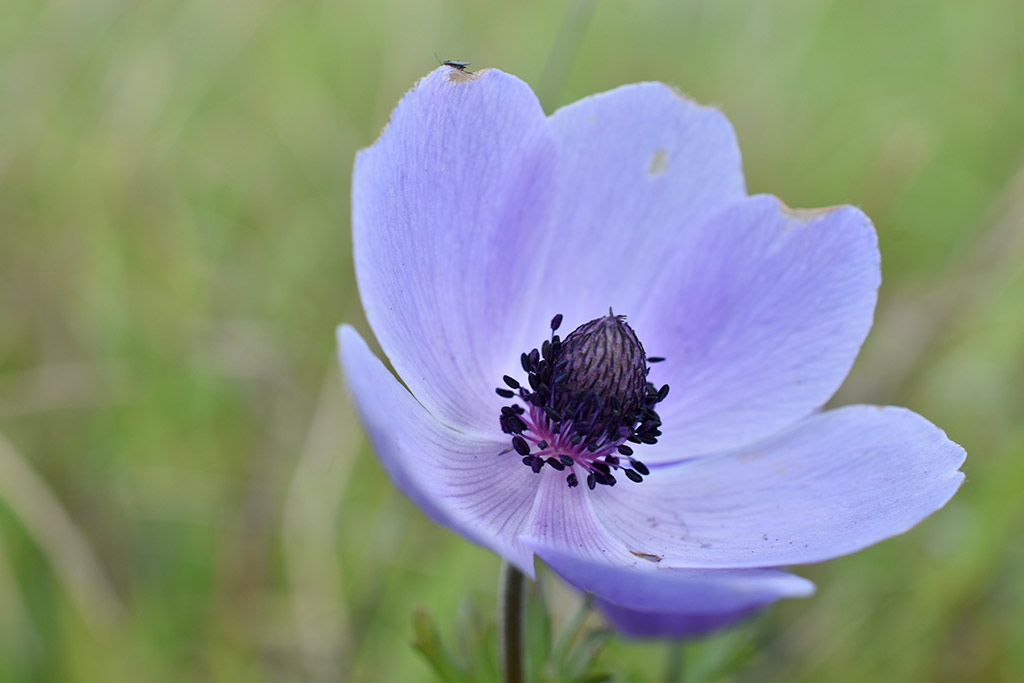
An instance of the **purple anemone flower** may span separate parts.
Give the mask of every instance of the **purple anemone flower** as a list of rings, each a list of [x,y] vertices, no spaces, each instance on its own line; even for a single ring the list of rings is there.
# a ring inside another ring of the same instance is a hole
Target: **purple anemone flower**
[[[437,522],[492,550],[532,578],[536,554],[569,583],[596,596],[596,604],[623,633],[641,636],[693,635],[727,624],[781,598],[810,595],[814,584],[778,568],[843,556],[909,529],[947,502],[963,481],[964,451],[929,421],[904,408],[859,405],[821,411],[846,376],[871,325],[881,274],[875,228],[862,212],[852,206],[793,211],[771,195],[747,196],[735,132],[720,111],[695,104],[667,85],[641,82],[584,99],[546,116],[528,85],[496,69],[469,73],[443,65],[420,81],[399,103],[379,140],[355,158],[352,201],[355,270],[367,319],[397,379],[350,326],[339,328],[340,355],[351,393],[380,460],[397,486]]]

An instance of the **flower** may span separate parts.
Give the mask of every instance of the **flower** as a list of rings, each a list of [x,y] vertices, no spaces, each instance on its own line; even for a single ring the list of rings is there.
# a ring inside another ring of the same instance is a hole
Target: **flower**
[[[724,116],[657,82],[629,85],[567,105],[547,118],[527,84],[495,68],[469,73],[443,65],[420,81],[399,103],[379,140],[355,158],[352,198],[354,257],[358,285],[368,321],[399,378],[387,370],[350,326],[339,327],[340,358],[357,408],[382,464],[398,487],[435,521],[496,552],[531,577],[535,554],[572,585],[596,595],[596,603],[622,632],[637,635],[692,635],[723,625],[781,598],[810,595],[814,584],[778,568],[835,558],[906,531],[947,502],[963,481],[964,451],[924,418],[903,408],[859,405],[821,411],[846,376],[871,325],[881,273],[875,228],[860,210],[847,206],[811,211],[793,211],[770,195],[747,196],[735,134]]]

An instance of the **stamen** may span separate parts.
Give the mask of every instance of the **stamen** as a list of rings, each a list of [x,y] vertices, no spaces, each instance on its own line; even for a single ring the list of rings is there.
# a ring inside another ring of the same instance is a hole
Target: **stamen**
[[[648,468],[633,457],[634,449],[624,443],[655,444],[661,433],[662,422],[654,407],[668,396],[668,384],[658,388],[646,379],[650,371],[647,364],[665,360],[660,357],[647,357],[633,330],[625,322],[625,316],[610,314],[581,325],[563,340],[555,332],[564,320],[561,314],[555,315],[550,322],[551,336],[538,347],[520,355],[520,364],[527,376],[525,384],[507,374],[501,378],[507,387],[496,388],[497,395],[516,402],[502,407],[499,421],[503,432],[511,436],[512,449],[533,472],[538,474],[546,464],[558,472],[567,471],[566,485],[575,489],[584,475],[591,491],[598,485],[614,486],[617,480],[612,470],[621,470],[630,481],[640,483],[649,472]]]

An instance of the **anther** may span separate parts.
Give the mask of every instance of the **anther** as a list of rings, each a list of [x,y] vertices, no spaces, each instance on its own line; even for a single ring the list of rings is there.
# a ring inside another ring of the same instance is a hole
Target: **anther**
[[[567,487],[574,488],[581,483],[580,476],[586,475],[588,488],[593,489],[598,485],[615,486],[614,470],[619,469],[632,481],[640,481],[650,472],[643,464],[633,460],[634,449],[623,442],[656,444],[662,422],[654,407],[668,395],[668,386],[657,387],[647,380],[650,369],[646,364],[661,361],[661,357],[647,357],[637,337],[621,315],[617,316],[609,309],[609,314],[579,326],[563,339],[555,333],[564,321],[560,313],[550,320],[551,337],[520,357],[520,363],[526,375],[524,381],[509,375],[501,377],[505,386],[495,390],[500,397],[513,400],[512,405],[502,406],[499,421],[502,431],[510,436],[511,446],[533,472],[538,473],[547,465],[557,471],[570,470],[566,476]],[[583,468],[579,475],[572,470],[577,467]]]

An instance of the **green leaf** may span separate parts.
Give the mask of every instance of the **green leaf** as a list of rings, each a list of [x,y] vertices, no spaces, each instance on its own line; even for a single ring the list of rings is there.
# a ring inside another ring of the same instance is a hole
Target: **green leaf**
[[[526,651],[526,669],[529,681],[539,681],[552,653],[552,637],[550,616],[541,581],[529,583],[524,608],[524,639]]]
[[[443,645],[440,632],[432,618],[424,608],[418,608],[414,610],[412,621],[414,634],[411,642],[412,646],[422,654],[431,665],[439,679],[447,683],[462,683],[468,680],[466,673],[446,650]]]

